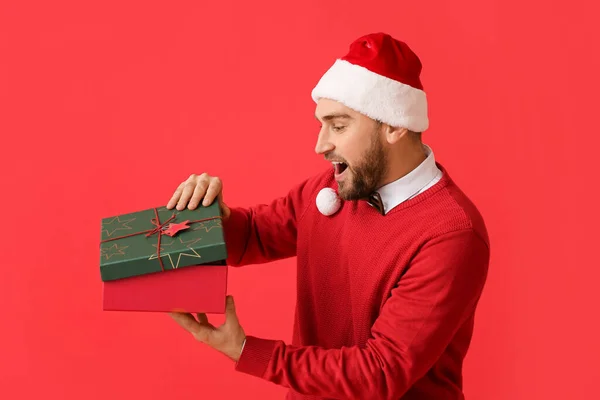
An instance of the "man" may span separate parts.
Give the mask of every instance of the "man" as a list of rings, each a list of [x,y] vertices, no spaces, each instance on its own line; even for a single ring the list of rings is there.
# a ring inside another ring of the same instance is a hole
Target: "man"
[[[166,207],[184,209],[218,200],[222,207],[230,265],[258,264],[297,255],[297,302],[292,344],[246,335],[237,318],[232,297],[227,298],[226,322],[220,327],[211,326],[205,315],[172,314],[173,318],[198,339],[234,359],[236,369],[290,389],[288,398],[351,399],[462,399],[462,364],[471,340],[475,310],[486,280],[489,258],[489,241],[481,214],[435,159],[432,149],[422,143],[420,134],[428,128],[426,97],[420,81],[421,62],[406,44],[382,33],[363,36],[352,43],[346,56],[336,61],[311,92],[321,126],[315,151],[333,163],[331,168],[294,186],[287,196],[246,209],[228,207],[223,201],[221,180],[206,174],[191,177],[179,186]]]

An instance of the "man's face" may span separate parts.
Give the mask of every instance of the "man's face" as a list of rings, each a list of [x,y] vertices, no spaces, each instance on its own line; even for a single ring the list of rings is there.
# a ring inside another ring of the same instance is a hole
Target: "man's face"
[[[323,154],[326,160],[331,161],[335,170],[335,178],[338,184],[338,195],[345,200],[357,200],[366,197],[377,188],[387,172],[387,156],[381,135],[381,124],[337,102],[326,99],[320,99],[316,108],[315,116],[321,125],[315,151],[319,154]]]

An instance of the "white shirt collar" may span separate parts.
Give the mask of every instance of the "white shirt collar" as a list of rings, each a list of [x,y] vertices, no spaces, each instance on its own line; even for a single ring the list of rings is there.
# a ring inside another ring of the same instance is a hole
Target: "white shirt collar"
[[[387,213],[392,209],[403,202],[421,193],[429,188],[439,181],[442,175],[441,171],[436,164],[434,153],[429,146],[423,145],[427,157],[422,163],[410,172],[401,178],[386,185],[377,190],[381,197],[384,207],[385,213]]]

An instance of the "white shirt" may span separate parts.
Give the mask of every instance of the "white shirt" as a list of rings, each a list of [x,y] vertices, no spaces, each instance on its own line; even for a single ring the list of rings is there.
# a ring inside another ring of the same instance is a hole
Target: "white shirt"
[[[386,214],[392,209],[403,202],[412,198],[425,191],[437,183],[442,178],[442,171],[437,167],[434,154],[431,148],[427,145],[423,145],[427,157],[422,163],[406,175],[399,179],[383,186],[377,190],[381,197],[384,207],[384,211]]]

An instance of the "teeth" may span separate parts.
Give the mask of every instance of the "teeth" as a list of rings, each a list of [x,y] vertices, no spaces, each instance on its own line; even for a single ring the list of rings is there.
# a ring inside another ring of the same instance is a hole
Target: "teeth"
[[[339,174],[340,173],[345,169],[346,165],[344,162],[334,161],[332,161],[333,169],[334,167],[335,172]]]

